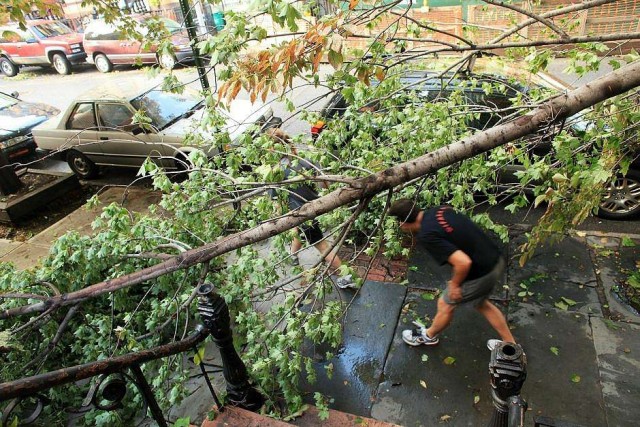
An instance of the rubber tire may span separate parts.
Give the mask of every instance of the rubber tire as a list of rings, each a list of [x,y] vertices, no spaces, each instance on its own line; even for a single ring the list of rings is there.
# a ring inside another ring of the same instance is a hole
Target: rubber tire
[[[52,57],[52,64],[55,69],[59,74],[64,75],[69,75],[71,72],[71,65],[69,61],[66,56],[60,53],[55,53]]]
[[[94,60],[94,64],[98,70],[99,71],[103,73],[107,73],[112,71],[113,69],[113,64],[105,54],[100,53],[95,56]]]
[[[69,166],[76,175],[83,179],[87,179],[87,180],[96,178],[98,176],[99,170],[98,166],[81,152],[74,150],[69,150],[66,156],[66,159]]]
[[[174,154],[175,171],[170,175],[173,182],[179,183],[185,181],[189,176],[189,172],[194,166],[188,159],[188,154],[179,151]]]
[[[0,60],[0,68],[5,75],[9,77],[12,77],[18,74],[19,69],[17,65],[16,65],[7,58],[5,57],[1,57]]]
[[[618,175],[616,178],[616,182],[622,182],[622,188],[617,189],[617,196],[623,200],[633,200],[630,209],[623,212],[616,212],[606,208],[604,200],[601,204],[597,214],[600,217],[605,219],[620,220],[625,220],[633,218],[640,214],[640,170],[630,169],[626,176]],[[611,192],[611,187],[608,187],[607,192]]]
[[[167,70],[171,70],[175,67],[177,63],[177,59],[172,55],[167,54],[163,54],[158,56],[158,63],[160,67]]]

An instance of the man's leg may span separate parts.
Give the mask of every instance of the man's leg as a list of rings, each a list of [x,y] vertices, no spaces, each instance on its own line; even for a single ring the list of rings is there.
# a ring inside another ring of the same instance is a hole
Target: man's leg
[[[443,330],[450,324],[453,318],[453,314],[456,306],[451,304],[446,303],[442,296],[438,299],[437,312],[430,327],[426,331],[429,338],[434,338]]]
[[[302,247],[302,243],[300,239],[296,236],[295,236],[292,241],[291,246],[291,254],[295,256],[297,256]]]
[[[500,336],[503,341],[515,343],[515,340],[508,326],[506,319],[501,311],[492,303],[488,300],[485,300],[476,307],[476,308],[488,321]]]
[[[330,252],[325,258],[326,261],[329,262],[332,269],[332,273],[337,272],[342,264],[340,257],[334,252]],[[315,247],[321,254],[329,250],[329,244],[326,240],[322,240],[314,244]]]

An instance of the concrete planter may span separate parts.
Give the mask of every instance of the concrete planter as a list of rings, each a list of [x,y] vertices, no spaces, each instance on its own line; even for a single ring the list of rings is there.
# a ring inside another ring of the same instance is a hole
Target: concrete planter
[[[28,169],[21,175],[30,174],[41,174],[55,177],[55,179],[33,190],[19,196],[10,199],[6,201],[0,201],[0,222],[5,223],[12,223],[24,216],[42,207],[71,190],[79,187],[80,185],[76,175],[72,173],[68,173],[33,169]]]

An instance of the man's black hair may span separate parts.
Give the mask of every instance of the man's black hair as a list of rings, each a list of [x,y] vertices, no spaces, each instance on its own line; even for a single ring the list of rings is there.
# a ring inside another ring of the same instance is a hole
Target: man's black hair
[[[392,203],[388,211],[389,215],[396,217],[400,222],[407,222],[411,223],[415,221],[420,211],[420,209],[416,206],[415,201],[407,198],[402,198],[404,199],[399,199]]]

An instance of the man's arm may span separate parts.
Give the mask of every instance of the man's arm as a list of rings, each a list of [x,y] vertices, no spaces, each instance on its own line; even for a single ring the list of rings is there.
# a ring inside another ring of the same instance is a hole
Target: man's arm
[[[455,301],[461,299],[462,295],[461,289],[461,285],[467,276],[472,265],[472,261],[468,255],[461,250],[456,250],[448,257],[448,263],[453,267],[452,276],[448,284],[450,298]]]

